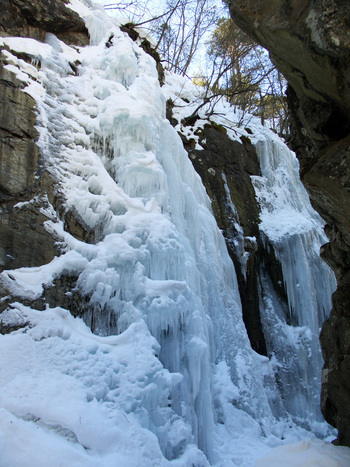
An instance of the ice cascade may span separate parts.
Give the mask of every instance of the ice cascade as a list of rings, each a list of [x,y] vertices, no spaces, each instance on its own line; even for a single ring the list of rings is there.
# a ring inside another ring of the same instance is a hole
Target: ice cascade
[[[319,334],[322,324],[332,307],[331,296],[336,286],[334,275],[319,256],[320,245],[327,241],[324,233],[322,220],[312,207],[305,189],[299,180],[299,166],[294,154],[276,137],[257,141],[256,145],[261,169],[261,177],[252,177],[257,196],[262,210],[260,229],[262,236],[268,239],[273,247],[275,255],[281,264],[284,283],[288,299],[288,307],[284,307],[272,286],[271,281],[264,270],[260,271],[261,295],[261,317],[268,348],[269,355],[276,359],[277,379],[287,412],[306,426],[311,421],[312,429],[317,432],[324,430],[323,418],[320,411],[319,397],[321,388],[320,376],[323,362],[319,341]],[[301,413],[306,418],[301,421]]]
[[[300,343],[288,358],[296,360],[319,354],[315,333],[324,318],[322,304],[329,308],[330,283],[316,258],[321,223],[310,207],[306,219],[317,227],[301,236],[277,232],[275,239],[267,226],[274,209],[272,170],[279,171],[267,157],[284,158],[277,144],[265,142],[260,154],[263,176],[254,181],[263,209],[261,230],[272,240],[286,279],[293,328],[289,327],[262,271],[260,280],[265,293],[261,305],[266,329],[275,326],[276,334],[271,337],[271,353],[279,354],[274,361],[256,354],[251,348],[243,322],[235,271],[211,210],[209,198],[184,149],[180,137],[165,118],[165,98],[159,83],[154,61],[97,7],[93,12],[75,0],[70,5],[86,18],[92,45],[76,50],[49,34],[45,45],[34,41],[26,43],[41,67],[32,66],[8,52],[9,66],[25,84],[25,91],[37,101],[39,146],[46,167],[57,182],[65,208],[62,219],[46,199],[41,200],[51,220],[45,226],[65,247],[62,255],[43,267],[3,271],[1,281],[16,296],[34,300],[61,274],[78,276],[77,288],[89,301],[89,314],[84,317],[93,330],[61,308],[49,308],[41,313],[16,302],[7,315],[31,324],[25,331],[0,338],[1,388],[2,433],[8,433],[0,447],[12,464],[21,465],[22,451],[4,449],[11,444],[9,427],[13,424],[22,437],[31,437],[34,446],[51,446],[51,466],[60,461],[79,466],[145,465],[250,465],[257,452],[263,453],[286,437],[286,424],[276,421],[271,395],[279,399],[274,364],[284,358],[282,338],[289,333],[288,342]],[[85,242],[73,237],[63,219],[71,212],[87,232],[94,232],[93,242]],[[286,412],[295,415],[313,404],[315,394],[306,391],[304,400],[286,401]],[[315,391],[319,388],[311,382],[319,375],[321,356],[315,368],[296,366],[302,380]],[[307,195],[293,185],[296,212],[302,212]],[[11,38],[2,40],[12,50],[21,51],[21,41]],[[289,382],[280,371],[280,382],[287,395]],[[30,453],[32,465],[41,465],[33,449]],[[10,348],[12,366],[2,357]],[[79,74],[72,72],[74,63],[79,63]],[[60,392],[56,392],[53,380],[60,385]]]

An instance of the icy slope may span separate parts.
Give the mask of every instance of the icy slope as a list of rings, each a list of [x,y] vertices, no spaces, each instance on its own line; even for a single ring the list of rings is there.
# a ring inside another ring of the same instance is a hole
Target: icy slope
[[[68,311],[60,309],[46,310],[43,314],[15,304],[13,309],[31,323],[27,332],[15,335],[1,336],[1,378],[0,457],[2,466],[63,466],[156,465],[167,465],[155,437],[149,430],[141,429],[139,420],[146,398],[150,404],[158,405],[167,401],[168,388],[176,382],[177,376],[169,376],[153,353],[159,347],[142,322],[133,324],[122,335],[102,338],[92,335],[82,322],[71,317]],[[133,457],[133,464],[129,464],[131,452]]]
[[[165,93],[159,86],[154,62],[100,10],[91,12],[76,0],[72,4],[86,18],[93,45],[79,50],[67,46],[50,34],[46,44],[15,38],[1,39],[14,53],[7,52],[8,68],[25,83],[25,91],[37,101],[39,139],[38,144],[45,163],[57,184],[58,195],[64,200],[64,215],[72,211],[81,223],[96,234],[94,243],[86,243],[73,237],[66,229],[61,217],[46,199],[42,200],[51,219],[45,226],[63,245],[62,255],[43,267],[3,271],[1,282],[17,300],[2,315],[2,322],[22,323],[23,329],[0,336],[1,423],[0,455],[5,466],[46,465],[126,465],[130,466],[165,465],[252,465],[254,459],[285,439],[296,442],[305,432],[292,427],[285,412],[283,420],[277,421],[270,406],[271,393],[278,397],[272,362],[252,352],[243,322],[234,269],[210,208],[210,201],[182,146],[181,139],[165,118]],[[89,297],[89,314],[85,319],[93,325],[95,336],[80,319],[74,319],[67,310],[51,307],[40,313],[18,302],[23,299],[34,300],[61,274],[79,276],[77,286],[82,294]],[[24,49],[34,58],[31,65],[15,56]],[[75,75],[71,63],[80,66]]]
[[[260,140],[256,145],[262,173],[262,177],[253,177],[253,182],[261,208],[261,219],[260,230],[270,241],[274,248],[275,255],[281,263],[284,282],[288,298],[288,310],[282,310],[278,298],[272,290],[265,273],[261,271],[262,302],[261,311],[263,327],[268,340],[269,353],[277,358],[277,365],[282,366],[277,376],[287,411],[296,419],[301,419],[300,414],[304,414],[305,418],[314,431],[322,430],[321,426],[317,428],[317,422],[324,422],[320,409],[321,374],[323,363],[319,340],[319,335],[323,321],[327,318],[332,307],[331,297],[336,287],[335,275],[320,258],[319,253],[321,245],[327,241],[322,228],[323,222],[311,206],[308,196],[299,178],[299,166],[293,153],[275,137],[268,140]]]

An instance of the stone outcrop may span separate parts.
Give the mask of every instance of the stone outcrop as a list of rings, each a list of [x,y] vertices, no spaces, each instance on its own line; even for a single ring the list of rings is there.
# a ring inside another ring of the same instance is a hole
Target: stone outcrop
[[[327,222],[326,233],[330,241],[322,249],[322,256],[337,274],[338,288],[333,297],[333,308],[329,320],[325,322],[321,334],[321,341],[325,362],[323,373],[322,410],[326,420],[339,430],[338,442],[350,446],[350,247],[350,34],[350,3],[346,0],[333,1],[329,0],[291,0],[228,0],[232,17],[243,30],[269,51],[271,59],[289,82],[287,94],[292,120],[292,145],[300,161],[302,180],[308,191],[313,205]]]
[[[52,199],[52,186],[49,175],[41,173],[41,177],[37,177],[42,170],[39,151],[34,142],[37,136],[35,128],[35,103],[33,99],[21,90],[24,84],[5,68],[0,68],[0,100],[1,104],[0,125],[0,206],[1,217],[0,230],[0,270],[23,267],[38,266],[51,261],[57,252],[53,238],[44,228],[44,222],[49,219],[43,212],[48,203],[47,193]]]
[[[64,207],[48,168],[44,165],[35,142],[37,138],[35,101],[23,91],[25,84],[3,65],[8,63],[6,45],[0,48],[0,221],[0,271],[26,267],[34,267],[49,263],[54,257],[60,254],[60,245],[52,234],[45,227],[45,222],[56,218],[58,213],[65,223],[66,229],[78,238],[94,242],[93,233],[87,232],[73,213],[64,211]],[[48,32],[55,33],[61,40],[78,45],[85,45],[90,41],[84,23],[78,15],[66,7],[64,1],[54,0],[29,2],[25,0],[1,1],[0,36],[10,36],[29,37],[42,41]],[[52,288],[45,290],[42,298],[30,303],[22,302],[38,309],[45,309],[45,302],[55,306],[70,306],[74,315],[80,313],[78,292],[65,296],[66,291],[73,288],[77,278],[63,277]],[[0,286],[0,314],[10,303],[7,290]],[[19,58],[30,61],[31,57],[21,54]],[[15,56],[17,52],[9,51]]]
[[[10,36],[29,37],[41,41],[45,39],[46,32],[54,33],[60,39],[69,44],[80,45],[87,45],[89,42],[88,34],[83,20],[74,12],[65,6],[68,0],[37,0],[33,1],[23,0],[1,0],[1,6],[0,29],[0,36]]]

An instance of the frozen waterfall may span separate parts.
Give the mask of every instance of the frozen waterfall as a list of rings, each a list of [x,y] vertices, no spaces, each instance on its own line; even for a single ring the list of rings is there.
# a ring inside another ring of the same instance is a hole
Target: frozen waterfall
[[[288,308],[284,307],[276,293],[266,272],[261,269],[261,313],[262,323],[267,342],[269,357],[275,359],[276,376],[286,410],[294,419],[318,432],[324,430],[323,418],[320,411],[321,373],[323,362],[319,341],[319,334],[322,324],[332,307],[331,296],[336,287],[334,275],[319,256],[320,245],[327,241],[322,226],[322,221],[311,205],[305,189],[299,180],[299,166],[294,154],[277,138],[258,140],[257,151],[261,167],[262,177],[253,177],[253,182],[261,208],[261,232],[272,244],[276,258],[281,262],[284,284],[288,299]]]
[[[58,184],[57,196],[63,200],[64,212],[58,214],[47,198],[38,200],[49,219],[45,226],[62,246],[62,255],[43,267],[3,271],[0,281],[16,297],[34,300],[60,275],[78,276],[77,288],[90,304],[84,320],[93,330],[61,308],[47,308],[43,313],[17,302],[4,314],[3,319],[22,320],[29,327],[0,338],[1,427],[4,443],[0,442],[6,465],[24,465],[25,458],[39,466],[42,453],[55,465],[94,466],[206,466],[253,465],[254,459],[285,440],[297,441],[307,434],[298,424],[298,417],[314,419],[318,432],[326,432],[316,403],[322,362],[316,333],[329,310],[334,279],[317,254],[323,238],[321,221],[312,209],[298,178],[296,159],[285,146],[256,123],[259,153],[263,176],[253,179],[262,210],[261,233],[269,238],[282,265],[290,309],[282,309],[267,279],[261,270],[261,312],[271,358],[258,355],[251,348],[243,321],[235,270],[211,210],[209,198],[184,149],[180,138],[165,117],[165,96],[159,84],[154,61],[100,9],[91,10],[76,0],[70,4],[85,18],[91,37],[91,45],[81,49],[69,47],[51,34],[44,45],[32,39],[0,38],[8,47],[9,70],[15,72],[37,104],[39,141],[43,164]],[[73,237],[64,221],[70,212],[95,238],[89,243]],[[9,427],[13,424],[22,439],[31,439],[33,448],[16,452]],[[31,65],[15,56],[24,49],[34,58]],[[71,64],[78,64],[78,73],[74,73]],[[10,366],[4,354],[10,355]],[[299,425],[311,428],[301,420]]]

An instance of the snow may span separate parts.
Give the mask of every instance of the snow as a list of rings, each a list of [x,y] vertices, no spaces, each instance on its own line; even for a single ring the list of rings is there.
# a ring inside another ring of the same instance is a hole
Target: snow
[[[281,366],[278,371],[280,384],[289,413],[296,417],[303,412],[309,413],[308,419],[313,421],[310,426],[317,433],[321,435],[323,431],[322,424],[323,419],[319,406],[319,397],[321,386],[320,375],[323,363],[319,342],[319,332],[332,307],[331,296],[336,287],[335,277],[319,256],[320,246],[327,241],[323,229],[324,222],[313,209],[305,189],[299,180],[299,165],[295,155],[277,138],[262,132],[256,145],[261,168],[261,177],[251,177],[261,209],[259,228],[263,237],[268,239],[274,250],[275,256],[281,263],[285,287],[288,298],[288,310],[282,310],[278,298],[272,289],[265,274],[261,271],[261,281],[265,296],[261,307],[262,323],[266,336],[276,336],[268,339],[268,351],[276,356]],[[290,387],[296,379],[297,374],[304,383],[299,386],[299,395],[296,387],[290,395]],[[286,370],[286,361],[290,369]]]
[[[68,4],[67,2],[67,7],[78,14],[81,18],[85,19],[86,18],[91,15],[91,9],[88,7],[92,6],[92,2],[90,2],[86,0],[69,0]],[[96,7],[96,5],[93,6]]]
[[[41,59],[49,57],[51,53],[51,49],[50,45],[40,42],[34,39],[29,38],[17,37],[0,37],[0,46],[7,46],[11,50],[18,51],[26,54],[33,57]]]
[[[15,303],[16,310],[31,324],[24,332],[18,332],[10,336],[0,336],[1,359],[1,435],[0,439],[1,465],[6,466],[36,465],[41,466],[78,465],[133,465],[167,465],[156,438],[149,430],[140,428],[139,423],[146,425],[151,423],[143,407],[146,402],[152,405],[161,397],[167,401],[169,387],[177,383],[181,376],[175,374],[171,375],[164,369],[154,354],[159,347],[143,322],[134,323],[121,336],[101,337],[93,335],[81,320],[73,318],[68,311],[59,308],[38,312]],[[130,464],[130,453],[134,454]]]
[[[350,449],[345,447],[336,447],[328,443],[323,442],[319,440],[308,440],[286,446],[276,448],[272,450],[265,456],[257,460],[254,467],[264,467],[268,465],[270,467],[279,467],[282,465],[286,467],[293,467],[298,466],[309,467],[313,466],[322,467],[347,467],[350,463]]]
[[[78,252],[72,250],[64,254],[55,258],[49,263],[40,267],[24,268],[20,268],[15,270],[3,271],[0,279],[3,285],[15,296],[19,298],[24,298],[34,300],[38,298],[42,295],[44,286],[48,286],[53,284],[54,279],[63,274],[70,274],[68,273],[83,271],[87,264],[86,259],[81,256]]]
[[[276,242],[285,237],[310,231],[314,228],[321,232],[322,220],[312,208],[305,189],[299,180],[299,164],[294,154],[276,138],[268,140],[261,140],[257,143],[258,155],[262,172],[262,177],[252,177],[257,196],[262,207],[260,229],[268,236],[271,241]]]
[[[36,100],[38,143],[46,167],[56,181],[65,211],[61,219],[47,200],[42,200],[48,229],[63,246],[62,254],[44,266],[3,271],[0,281],[13,297],[34,300],[62,274],[78,276],[77,290],[89,300],[90,314],[84,320],[94,322],[94,335],[80,318],[73,318],[67,309],[46,307],[42,312],[14,301],[1,316],[3,326],[17,324],[23,327],[7,335],[0,335],[0,461],[4,467],[77,465],[92,466],[253,466],[256,459],[279,445],[294,460],[287,446],[316,436],[296,424],[284,407],[277,419],[275,406],[282,403],[274,375],[281,362],[261,356],[252,351],[243,321],[235,271],[210,208],[210,200],[183,147],[180,138],[165,117],[165,102],[169,97],[180,106],[174,108],[179,123],[197,107],[201,91],[185,79],[167,73],[166,86],[159,86],[155,64],[100,8],[91,9],[77,0],[70,0],[70,7],[84,18],[91,36],[91,46],[79,49],[69,47],[50,33],[45,44],[17,38],[1,39],[14,52],[23,51],[42,63],[39,70],[8,52],[9,66],[26,84],[24,90]],[[257,195],[262,201],[262,231],[278,244],[289,233],[310,232],[310,226],[320,229],[320,220],[311,210],[299,185],[291,185],[297,197],[292,210],[301,216],[297,229],[286,214],[288,226],[274,227],[272,203],[276,200],[276,188],[280,182],[283,199],[289,199],[278,176],[275,182],[268,179],[269,161],[265,155],[266,171],[256,183]],[[220,101],[211,119],[226,126],[232,140],[248,134],[244,127],[253,128],[253,143],[267,145],[271,134],[252,119]],[[301,322],[292,330],[283,323],[280,327],[299,350],[310,351],[310,323]],[[97,233],[92,244],[80,241],[65,230],[64,215],[71,211],[85,229]],[[195,126],[186,130],[190,136],[207,121],[204,107]],[[324,449],[346,459],[347,449],[324,445]],[[331,296],[327,287],[315,301],[323,304]],[[284,321],[272,297],[268,304],[277,312],[276,320]],[[227,188],[228,201],[238,226],[239,220]],[[70,62],[80,61],[78,76],[72,72]],[[285,147],[272,136],[277,153]],[[291,156],[289,170],[295,171],[295,160]],[[327,432],[324,422],[319,421],[319,430]],[[325,271],[318,274],[326,285]],[[290,284],[294,281],[293,271],[289,272]],[[280,457],[279,451],[272,451],[271,456]],[[113,46],[104,47],[109,39]]]

